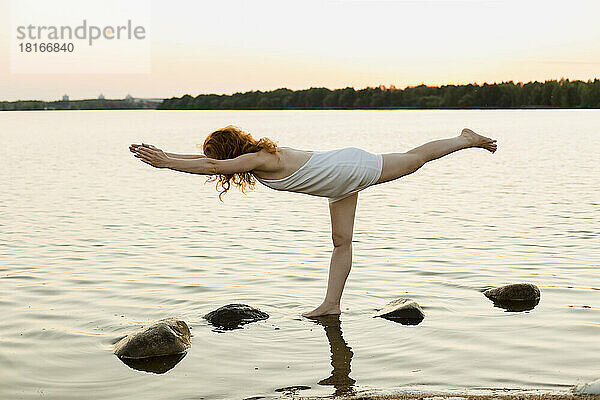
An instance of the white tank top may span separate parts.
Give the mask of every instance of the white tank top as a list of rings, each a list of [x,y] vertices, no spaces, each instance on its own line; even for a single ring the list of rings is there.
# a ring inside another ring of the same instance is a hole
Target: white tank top
[[[257,180],[266,186],[276,190],[302,193],[329,198],[329,202],[337,201],[374,184],[380,177],[383,163],[381,154],[374,154],[355,147],[346,148],[327,151],[314,151],[308,161],[290,175],[281,179],[262,179],[255,175]]]

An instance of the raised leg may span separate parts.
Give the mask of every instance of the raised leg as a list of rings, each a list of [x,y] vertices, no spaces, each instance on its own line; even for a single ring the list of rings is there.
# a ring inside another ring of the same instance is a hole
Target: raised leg
[[[333,251],[330,264],[328,282],[325,298],[320,306],[313,310],[302,315],[309,318],[331,314],[341,314],[340,306],[341,298],[345,283],[350,271],[352,262],[352,244],[353,230],[358,194],[358,192],[341,200],[329,204],[332,230]]]
[[[405,153],[393,153],[383,154],[383,169],[380,177],[376,184],[391,181],[414,172],[428,162],[442,157],[459,150],[474,147],[479,147],[487,150],[493,153],[496,151],[496,141],[492,139],[477,134],[469,129],[465,128],[459,136],[447,139],[436,140],[417,147]]]

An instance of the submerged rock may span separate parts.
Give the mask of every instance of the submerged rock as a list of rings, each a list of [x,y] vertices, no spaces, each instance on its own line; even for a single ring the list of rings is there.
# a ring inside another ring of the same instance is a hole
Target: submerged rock
[[[513,284],[487,290],[482,293],[491,300],[492,300],[495,306],[511,311],[527,311],[532,309],[540,302],[540,291],[538,287],[532,284],[526,283],[521,284]]]
[[[187,354],[187,351],[182,353],[162,356],[141,358],[136,358],[118,357],[122,362],[131,368],[136,370],[158,374],[163,374],[176,366]]]
[[[417,325],[425,318],[425,314],[421,307],[413,300],[409,298],[401,298],[388,303],[385,307],[375,314],[374,318],[379,317],[383,318],[406,325]]]
[[[208,313],[204,317],[208,322],[214,326],[227,330],[230,330],[239,328],[243,325],[249,323],[268,319],[269,315],[266,313],[250,306],[243,304],[228,304]]]
[[[295,395],[298,391],[311,389],[311,387],[310,386],[302,385],[298,385],[294,386],[291,386],[275,389],[275,392],[282,392],[287,395]]]
[[[122,358],[138,359],[152,357],[171,355],[184,353],[191,346],[190,335],[190,331],[187,325],[184,321],[174,318],[167,318],[158,321],[127,336],[116,343],[113,353]]]

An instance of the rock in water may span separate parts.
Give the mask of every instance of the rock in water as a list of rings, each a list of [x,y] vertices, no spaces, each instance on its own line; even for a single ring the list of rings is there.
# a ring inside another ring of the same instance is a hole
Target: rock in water
[[[522,284],[512,284],[484,291],[484,295],[489,298],[496,301],[527,301],[538,300],[540,297],[540,292],[538,287],[532,284],[526,283]]]
[[[538,287],[532,284],[526,283],[522,284],[513,284],[487,290],[483,292],[486,297],[493,301],[495,306],[511,311],[527,311],[532,309],[540,302],[540,291]]]
[[[190,336],[190,331],[187,325],[184,321],[174,318],[167,318],[158,321],[129,335],[117,342],[114,349],[114,353],[121,358],[127,358],[136,359],[162,356],[178,354],[186,352],[191,345]]]
[[[211,324],[219,328],[230,330],[239,328],[245,324],[261,320],[265,320],[269,318],[268,314],[250,306],[243,304],[228,304],[217,309],[205,315],[204,318]]]
[[[120,357],[119,359],[125,364],[131,368],[136,370],[158,374],[163,374],[173,368],[186,356],[187,352],[177,354],[143,358],[134,358]]]
[[[389,303],[374,316],[383,318],[406,325],[417,325],[425,318],[425,314],[421,307],[413,300],[409,298],[400,298]]]

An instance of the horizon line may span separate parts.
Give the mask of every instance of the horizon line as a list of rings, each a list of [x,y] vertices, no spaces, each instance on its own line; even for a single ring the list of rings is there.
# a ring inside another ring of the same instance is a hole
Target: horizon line
[[[359,88],[351,86],[332,88],[324,86],[312,86],[299,89],[291,89],[287,87],[280,87],[273,89],[254,89],[243,91],[237,91],[228,93],[224,92],[218,93],[200,93],[195,96],[185,93],[179,96],[163,97],[159,96],[145,97],[138,97],[132,96],[132,99],[149,100],[163,100],[172,98],[183,97],[187,95],[194,97],[204,95],[231,96],[237,94],[260,92],[265,93],[280,90],[301,91],[315,89],[326,89],[332,91],[341,90],[350,88],[356,91],[367,89],[374,89],[379,88],[387,90],[404,90],[421,86],[441,88],[447,86],[466,86],[473,85],[477,86],[492,85],[496,85],[510,83],[517,85],[522,85],[534,83],[559,82],[563,81],[591,83],[600,78],[600,76],[592,78],[586,80],[578,79],[571,80],[570,78],[564,76],[560,78],[554,78],[542,80],[532,80],[525,82],[521,81],[507,80],[489,82],[485,81],[481,83],[475,81],[467,83],[449,83],[430,85],[423,82],[418,84],[407,85],[402,88],[390,83],[388,86],[381,84],[374,86],[366,86]],[[123,98],[98,98],[104,94],[100,93],[97,98],[88,98],[70,99],[67,101],[102,100],[124,100],[131,95],[129,91]],[[63,101],[62,96],[69,96],[65,93],[55,100],[28,99],[8,100],[0,100],[3,103],[10,102],[31,101],[52,102]]]

